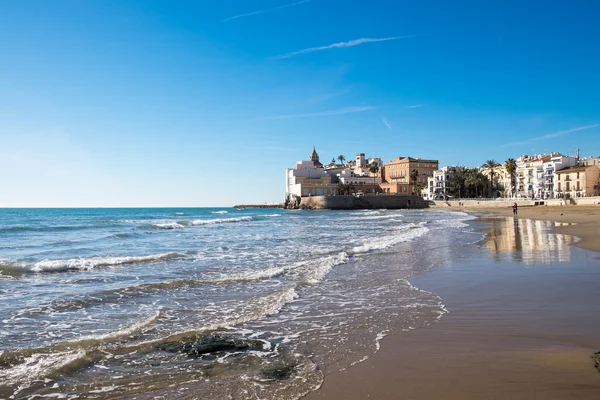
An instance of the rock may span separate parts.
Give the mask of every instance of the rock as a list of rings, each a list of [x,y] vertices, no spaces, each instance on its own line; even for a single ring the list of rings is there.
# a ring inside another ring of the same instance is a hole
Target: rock
[[[282,364],[277,364],[264,369],[261,372],[261,374],[265,379],[281,381],[282,380],[289,379],[292,375],[296,366],[294,365],[285,364],[281,363]]]
[[[184,353],[191,357],[201,357],[207,355],[214,355],[229,352],[252,351],[264,351],[263,345],[264,341],[241,338],[236,338],[217,335],[209,335],[193,338],[187,341],[175,342],[169,342],[158,345],[156,349],[172,353]]]

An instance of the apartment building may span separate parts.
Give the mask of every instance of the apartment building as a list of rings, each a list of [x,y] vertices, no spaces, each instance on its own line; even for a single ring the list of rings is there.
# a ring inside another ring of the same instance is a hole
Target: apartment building
[[[428,178],[433,177],[435,171],[438,170],[438,160],[432,160],[408,157],[397,157],[394,160],[384,163],[381,173],[382,180],[381,187],[384,193],[396,194],[394,193],[411,194],[415,189],[415,184],[420,183],[423,187],[427,187],[428,183]],[[411,179],[411,171],[417,170],[417,180],[413,182]]]
[[[600,168],[597,166],[592,165],[586,166],[570,167],[556,172],[557,197],[564,198],[576,198],[581,197],[596,196],[600,195]]]

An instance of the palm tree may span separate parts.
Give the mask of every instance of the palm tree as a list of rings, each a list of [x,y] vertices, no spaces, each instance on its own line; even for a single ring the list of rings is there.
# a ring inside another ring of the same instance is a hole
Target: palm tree
[[[494,181],[495,169],[501,167],[501,164],[500,164],[495,160],[492,159],[487,161],[482,165],[482,169],[483,168],[489,169],[490,178],[491,186],[490,184],[491,190],[491,197],[494,197],[494,189],[493,184],[494,186]]]
[[[345,160],[346,160],[344,155],[340,155],[337,158],[340,162],[343,166]]]
[[[369,170],[373,175],[373,180],[374,192],[375,190],[375,179],[379,171],[379,167],[377,163],[376,162],[372,162],[369,166]]]
[[[506,170],[510,176],[511,188],[511,195],[514,195],[516,192],[516,176],[517,164],[515,159],[511,158],[510,158],[506,160],[504,165]]]
[[[426,188],[426,185],[422,182],[417,182],[414,186],[414,188],[415,194],[421,196],[421,194],[422,190]]]
[[[337,185],[336,191],[338,195],[350,195],[354,193],[355,192],[355,188],[353,184],[351,183],[343,184],[345,183],[341,183]]]
[[[450,183],[454,188],[457,193],[459,198],[463,195],[467,195],[466,186],[466,168],[456,168],[450,179]]]
[[[477,177],[478,170],[475,168],[470,168],[466,170],[465,182],[469,195],[468,197],[477,197],[477,191],[478,175]]]
[[[416,185],[419,174],[417,170],[416,169],[412,169],[414,170],[411,170],[409,176],[413,186],[412,191],[414,195],[415,193],[415,185]]]

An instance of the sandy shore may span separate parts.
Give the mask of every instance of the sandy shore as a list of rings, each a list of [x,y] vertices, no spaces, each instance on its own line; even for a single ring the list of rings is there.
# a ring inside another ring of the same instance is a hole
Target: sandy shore
[[[574,224],[575,225],[559,226],[555,228],[556,232],[576,236],[582,239],[574,245],[598,252],[600,252],[600,205],[592,206],[580,206],[566,205],[564,206],[552,206],[520,207],[518,210],[518,218],[555,221],[557,222]],[[483,212],[495,215],[513,216],[511,208],[479,208],[474,212]],[[462,211],[472,211],[467,208]]]
[[[600,264],[597,253],[572,247],[573,238],[563,234],[576,235],[582,238],[576,245],[587,249],[600,250],[600,207],[560,207],[520,208],[517,221],[512,216],[512,210],[493,209],[483,229],[488,231],[488,239],[482,244],[482,259],[467,261],[453,261],[410,280],[416,287],[440,294],[450,312],[430,327],[407,332],[395,332],[381,341],[381,350],[368,360],[345,371],[327,376],[321,389],[308,395],[307,399],[543,399],[600,399],[600,373],[594,369],[593,352],[600,350],[600,289]],[[577,225],[556,226],[557,234],[550,233],[556,223],[544,222],[550,220]]]

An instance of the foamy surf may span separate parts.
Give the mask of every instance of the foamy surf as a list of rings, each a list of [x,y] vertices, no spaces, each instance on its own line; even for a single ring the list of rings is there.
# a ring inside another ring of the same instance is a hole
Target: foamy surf
[[[213,219],[200,219],[194,220],[190,223],[195,226],[206,225],[220,224],[242,222],[251,221],[254,219],[250,216],[244,216],[242,217],[225,218]]]
[[[154,344],[176,340],[195,334],[216,331],[220,329],[231,329],[242,324],[258,320],[279,313],[282,308],[287,304],[295,300],[298,296],[295,287],[289,287],[266,295],[260,296],[255,296],[248,299],[224,306],[225,312],[221,313],[221,317],[217,320],[193,327],[190,326],[188,329],[170,334],[166,337],[145,341],[137,344],[133,347],[143,347]]]
[[[364,241],[361,245],[355,246],[351,249],[351,254],[365,253],[376,250],[386,249],[402,242],[413,240],[426,234],[429,230],[429,229],[419,224],[408,224],[397,229],[394,234],[387,236],[370,238]]]
[[[45,377],[85,358],[86,354],[86,350],[78,350],[74,351],[69,351],[54,353],[38,353],[25,357],[17,364],[5,369],[1,369],[0,380],[0,386],[7,386],[27,383]]]
[[[73,270],[79,270],[84,271],[89,270],[93,270],[97,268],[118,266],[142,263],[151,263],[182,258],[185,256],[179,253],[172,252],[146,256],[101,257],[82,258],[59,260],[44,260],[36,262],[29,262],[9,260],[0,260],[0,270],[4,267],[11,269],[19,269],[24,271],[40,273],[41,272],[61,272]]]
[[[378,210],[312,213],[304,211],[254,210],[200,209],[175,209],[31,211],[31,221],[19,215],[18,223],[28,226],[47,226],[87,225],[95,227],[85,231],[62,229],[46,234],[17,231],[3,233],[0,273],[0,348],[9,352],[0,354],[0,374],[15,367],[49,369],[29,384],[25,373],[11,372],[11,387],[0,387],[0,398],[59,398],[73,394],[111,398],[177,398],[186,390],[199,398],[260,398],[264,400],[295,399],[320,384],[322,376],[372,356],[385,330],[417,328],[430,324],[445,312],[439,297],[414,290],[399,280],[437,261],[431,250],[442,243],[458,243],[444,252],[467,251],[463,216],[441,211],[384,211]],[[214,340],[215,349],[193,355],[163,350],[168,341],[176,346],[191,345],[212,336],[225,338],[225,344]],[[396,252],[395,243],[415,241],[410,252]],[[250,344],[250,348],[227,349],[228,339]],[[87,352],[82,358],[52,364],[52,358],[68,359],[80,350]],[[0,227],[8,226],[18,219],[3,219],[0,209]],[[30,274],[55,271],[71,271],[66,274]],[[198,378],[199,371],[211,372]]]

